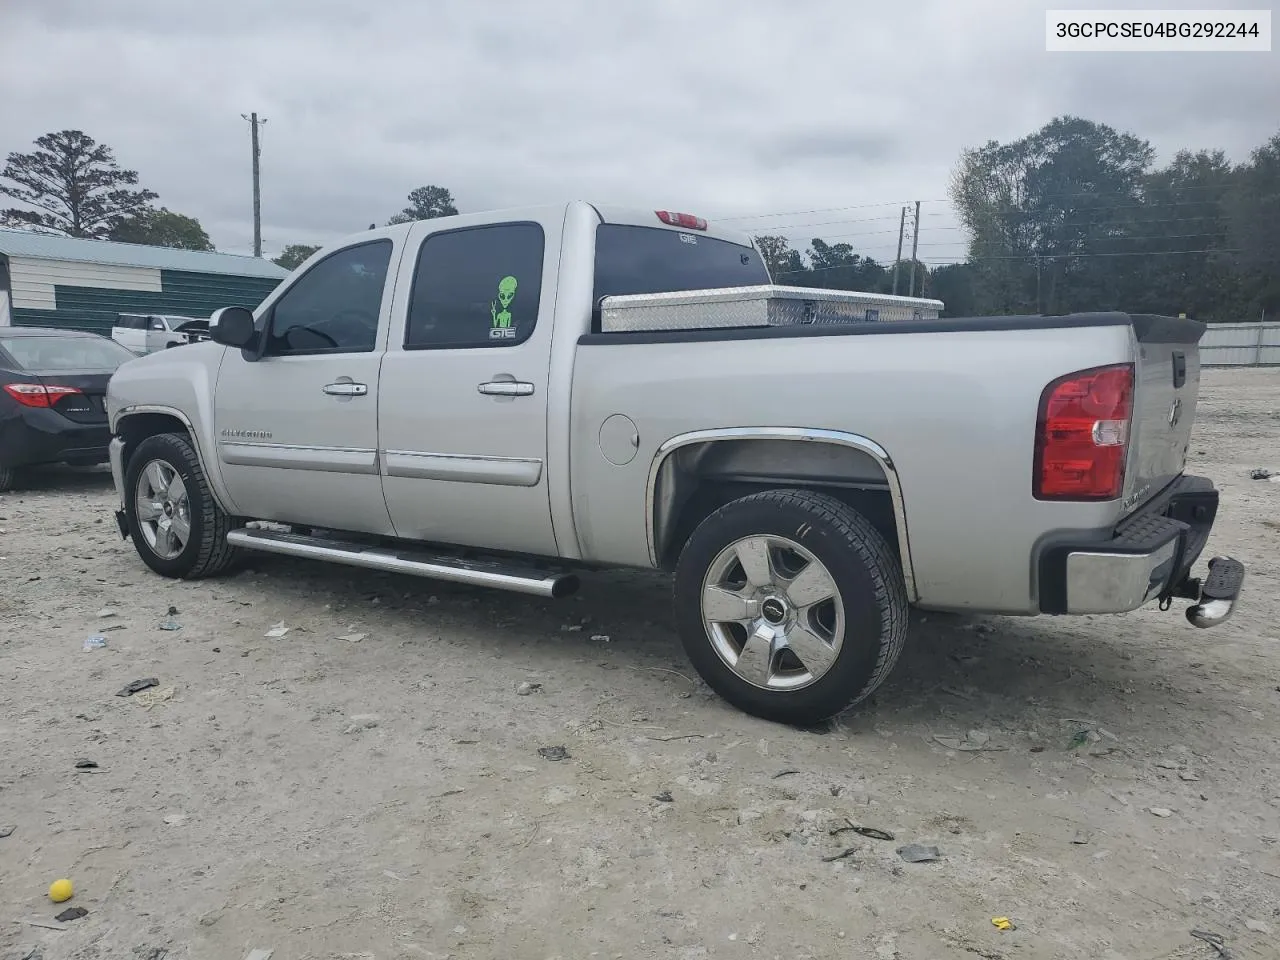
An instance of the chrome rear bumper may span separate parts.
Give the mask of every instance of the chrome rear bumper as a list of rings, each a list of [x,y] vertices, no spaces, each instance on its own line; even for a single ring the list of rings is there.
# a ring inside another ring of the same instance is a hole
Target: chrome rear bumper
[[[1174,539],[1155,550],[1145,553],[1129,554],[1086,551],[1068,553],[1066,575],[1067,613],[1074,615],[1128,612],[1158,597],[1172,576],[1179,543]]]
[[[1128,612],[1158,598],[1165,609],[1175,597],[1193,600],[1195,604],[1187,610],[1187,619],[1197,627],[1212,627],[1230,618],[1242,588],[1245,570],[1238,561],[1224,557],[1213,558],[1203,581],[1190,575],[1210,535],[1218,507],[1218,492],[1207,478],[1183,476],[1139,513],[1127,518],[1109,535],[1051,541],[1041,551],[1039,561],[1040,608],[1043,613],[1080,615]]]

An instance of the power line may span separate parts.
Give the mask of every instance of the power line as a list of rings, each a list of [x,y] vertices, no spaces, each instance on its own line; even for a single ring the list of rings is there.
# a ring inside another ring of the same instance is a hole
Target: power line
[[[1117,221],[1111,223],[1089,224],[1062,224],[1058,227],[1085,226],[1100,228],[1191,222],[1208,218],[1176,218],[1142,221],[1136,223]],[[832,234],[826,234],[820,237],[809,237],[809,241],[816,240],[829,241],[863,237],[884,236],[892,236],[899,231],[879,230]],[[1171,235],[1155,234],[1137,236],[1127,234],[1123,236],[1099,238],[1099,241],[1111,240],[1168,239]],[[930,227],[930,233],[957,232],[969,233],[968,228],[962,226],[951,225]],[[945,241],[946,245],[970,242],[964,238],[950,241]],[[1200,233],[1179,236],[1204,236],[1213,235],[1213,230]],[[801,235],[783,236],[784,239],[795,240]],[[922,246],[935,246],[940,244],[934,243],[921,243]],[[1223,219],[1219,223],[1225,224],[1227,220]]]
[[[1090,252],[1086,253],[1055,252],[1032,254],[989,256],[980,256],[972,259],[980,261],[986,260],[1035,259],[1083,259],[1119,257],[1222,254],[1238,255],[1247,251],[1240,249],[1214,248],[1195,250]]]
[[[1113,242],[1149,242],[1178,239],[1187,239],[1202,238],[1215,235],[1211,233],[1196,233],[1175,235],[1157,234],[1138,236],[1120,236],[1091,238],[1090,242],[1094,244],[1103,244]],[[949,246],[960,241],[948,241],[940,243],[925,243],[920,246]],[[986,246],[999,245],[998,241],[985,242]],[[974,241],[975,244],[982,245],[983,241]]]
[[[1140,210],[1161,209],[1171,207],[1182,207],[1206,204],[1208,201],[1198,200],[1157,202],[1147,201],[1131,204],[1085,208],[1071,208],[1070,212],[1085,214],[1103,212],[1113,212],[1119,210]],[[1016,212],[1026,215],[1038,212],[1044,208],[1015,207]]]
[[[809,240],[821,240],[823,241],[853,237],[895,235],[900,231],[888,230],[870,231],[842,234],[829,234],[819,237],[810,237]],[[793,238],[784,238],[785,239],[795,239]]]
[[[1216,214],[1187,217],[1180,217],[1156,219],[1129,219],[1105,221],[1063,221],[1059,226],[1084,226],[1097,227],[1146,225],[1160,223],[1173,223],[1211,220],[1225,224],[1230,222],[1230,218],[1225,215]],[[968,229],[962,226],[944,226],[932,228],[936,230],[947,230]]]
[[[786,231],[791,231],[829,225],[871,223],[893,220],[897,217],[884,217],[856,218],[786,224],[769,225],[769,235],[785,235]],[[1143,223],[1168,223],[1189,220],[1203,220],[1214,219],[1226,222],[1229,218],[1224,214],[1203,214],[1191,217],[1179,217],[1154,220],[1146,220],[1139,218],[1095,222],[1091,220],[1066,220],[1065,224],[1100,226],[1109,224],[1124,225]],[[1156,210],[1189,205],[1182,203],[1153,203],[1134,206],[1102,207],[1084,211],[1073,211],[1073,213],[1106,214],[1119,210],[1141,209],[1146,210]],[[936,230],[948,230],[967,229],[962,226],[941,226],[930,228]],[[951,216],[945,213],[922,213],[922,217]],[[1024,217],[1031,217],[1033,213],[1023,212]]]
[[[867,209],[897,205],[910,202],[904,200],[837,207],[817,208],[808,210],[736,216],[714,216],[709,219],[733,222],[744,220],[762,219],[772,217],[812,215],[810,214],[838,212],[846,210]]]
[[[952,240],[920,242],[919,231],[922,201],[916,201],[910,233],[912,241],[911,269],[913,282],[919,247],[953,249],[954,255],[936,255],[927,259],[935,263],[979,262],[1008,260],[1089,259],[1121,256],[1234,255],[1244,251],[1212,247],[1213,240],[1221,239],[1228,219],[1223,213],[1207,213],[1191,216],[1149,218],[1125,211],[1172,212],[1213,204],[1216,198],[1165,200],[1174,188],[1150,188],[1147,199],[1134,203],[1112,203],[1093,208],[1068,208],[1062,222],[1050,224],[1052,229],[1099,231],[1117,234],[1092,238],[1093,251],[1073,252],[981,255],[975,252],[984,246],[1000,248],[1000,241],[983,243],[972,238],[973,231],[963,224],[936,225],[934,232],[965,234]],[[827,226],[892,222],[892,214],[795,223],[759,223],[747,228],[757,235],[772,234],[798,244],[801,231]],[[742,220],[762,221],[771,219],[855,210],[873,210],[891,205],[886,202],[724,218],[731,221]],[[1095,248],[1128,242],[1156,245],[1179,239],[1210,241],[1202,250],[1144,250],[1120,251]],[[894,230],[859,230],[809,239],[825,241],[893,236]],[[1101,197],[1128,200],[1109,191],[1078,191],[1039,195],[1035,200]],[[1157,234],[1147,232],[1143,227],[1176,223],[1204,225],[1199,233]],[[1014,210],[1014,227],[1034,227],[1042,209]],[[900,209],[899,248],[894,262],[895,288],[905,235],[906,206]],[[852,268],[851,263],[781,272],[779,277]],[[1217,184],[1176,188],[1180,193],[1222,189]],[[922,214],[927,217],[958,217],[958,210]],[[951,200],[924,201],[957,206]],[[866,244],[875,249],[876,241]]]
[[[1156,251],[1091,252],[1087,253],[1063,253],[1065,252],[992,256],[982,256],[966,258],[966,262],[980,262],[996,260],[1029,260],[1084,259],[1143,256],[1201,255],[1216,254],[1240,255],[1248,251],[1240,249],[1214,248],[1192,250]]]
[[[1096,253],[1050,253],[995,256],[982,256],[969,258],[965,261],[970,263],[991,261],[1022,260],[1085,259],[1119,257],[1221,254],[1240,254],[1247,251],[1236,249],[1212,249],[1165,251],[1139,251]],[[841,264],[824,267],[813,267],[802,270],[781,272],[776,276],[787,276],[843,270],[856,269],[861,265],[849,264]],[[941,264],[956,262],[939,258],[929,258],[920,262],[936,261]]]
[[[710,218],[725,222],[734,222],[792,216],[799,216],[895,206],[915,202],[908,200],[891,201],[844,206],[817,208],[806,210],[734,216],[724,216],[716,215]],[[1215,184],[1170,186],[1154,185],[1143,188],[1150,196],[1157,197],[1165,194],[1207,191],[1227,192],[1225,187]],[[1033,198],[1024,198],[1023,203],[1029,199],[1044,200],[1086,197],[1115,197],[1115,191],[1099,191],[1095,190],[1036,194]],[[1139,203],[1134,206],[1141,207],[1211,203],[1212,199],[1191,199],[1158,203]],[[928,204],[944,204],[955,205],[955,201],[950,198],[935,198],[920,202]],[[935,214],[924,215],[940,216],[944,214]]]
[[[840,224],[872,223],[876,222],[891,221],[899,218],[895,216],[887,216],[885,217],[850,218],[793,224],[784,224],[768,225],[769,230],[785,230],[800,227],[804,228]]]
[[[1197,233],[1168,235],[1161,234],[1127,235],[1100,237],[1093,240],[1097,245],[1113,241],[1119,242],[1158,241],[1176,239],[1211,238],[1219,236],[1219,232],[1206,231]],[[919,247],[950,247],[966,250],[973,246],[999,246],[1001,241],[982,241],[964,236],[942,241],[921,241]],[[845,241],[852,238],[879,237],[891,237],[899,231],[870,231],[857,233],[828,235],[810,238],[810,242],[818,240],[833,246],[855,246],[847,243],[830,243],[834,241]],[[864,244],[856,244],[863,249],[859,253],[866,256],[868,250],[882,250],[888,258],[893,251],[883,249],[883,245],[890,241],[874,241]],[[933,227],[931,232],[967,232],[965,227]],[[1168,221],[1148,221],[1149,223],[1164,222],[1179,222],[1183,220],[1197,218],[1175,218]],[[790,249],[803,253],[798,244]],[[787,240],[796,241],[797,237],[783,237]]]
[[[1229,189],[1217,184],[1185,185],[1167,185],[1148,184],[1138,187],[1140,192],[1156,194],[1164,192],[1175,192],[1216,190],[1225,193]],[[1078,191],[1036,194],[1037,198],[1056,199],[1078,197],[1101,197],[1114,196],[1116,191],[1106,191],[1093,190],[1089,191]],[[927,202],[955,202],[949,198],[944,200],[924,201]],[[1196,202],[1209,202],[1207,201],[1192,201]]]

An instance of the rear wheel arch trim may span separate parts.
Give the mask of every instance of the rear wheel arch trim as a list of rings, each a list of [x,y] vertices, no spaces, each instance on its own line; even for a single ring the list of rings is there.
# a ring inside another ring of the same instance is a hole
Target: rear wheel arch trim
[[[895,464],[886,449],[871,439],[857,434],[823,429],[790,427],[743,427],[711,429],[690,432],[671,437],[659,446],[652,459],[647,478],[645,497],[645,519],[647,544],[651,566],[659,566],[659,550],[657,525],[657,500],[658,486],[664,466],[672,454],[681,448],[695,444],[731,440],[781,440],[833,444],[853,449],[868,455],[879,465],[885,476],[892,505],[896,533],[902,560],[902,571],[910,602],[918,601],[908,530],[904,496]]]
[[[190,417],[178,408],[156,404],[138,404],[122,407],[116,412],[111,425],[112,436],[119,436],[122,428],[130,417],[147,414],[156,414],[169,416],[180,422],[185,428],[215,500],[224,511],[233,515],[238,513],[222,488],[220,475],[209,470],[210,458],[206,456],[198,433]]]

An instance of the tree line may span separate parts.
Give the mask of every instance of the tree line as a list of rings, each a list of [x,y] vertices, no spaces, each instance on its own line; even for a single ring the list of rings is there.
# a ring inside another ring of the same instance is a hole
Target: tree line
[[[789,285],[888,293],[897,291],[944,300],[946,315],[1051,314],[1096,310],[1186,314],[1213,322],[1280,314],[1280,132],[1255,150],[1246,161],[1232,164],[1221,150],[1179,151],[1166,166],[1156,167],[1152,145],[1134,134],[1068,115],[1008,144],[993,141],[963,151],[951,177],[949,196],[968,239],[966,256],[956,263],[881,262],[856,252],[852,245],[813,238],[802,254],[783,236],[761,235],[755,239],[777,282]],[[111,150],[76,129],[42,135],[30,153],[10,153],[0,176],[0,192],[23,206],[0,210],[0,224],[60,234],[213,251],[214,247],[197,219],[155,205],[157,194],[139,186],[138,172],[120,168]],[[410,191],[406,206],[386,222],[394,224],[457,214],[458,209],[449,189],[428,184]],[[291,243],[273,260],[292,270],[319,247]]]
[[[110,148],[97,142],[80,130],[64,130],[39,137],[30,153],[10,153],[0,174],[0,193],[24,205],[0,210],[0,225],[62,235],[153,244],[199,250],[214,249],[207,235],[197,220],[152,204],[159,197],[154,191],[138,187],[138,172],[120,168]]]
[[[929,267],[916,263],[917,294],[944,300],[947,315],[1059,314],[1100,309],[1186,315],[1209,321],[1240,321],[1280,315],[1280,132],[1252,152],[1246,161],[1233,165],[1221,150],[1179,151],[1167,166],[1156,167],[1151,143],[1105,125],[1070,116],[1056,119],[1031,134],[1008,143],[991,142],[964,151],[953,172],[948,192],[968,239],[967,256],[960,262]],[[803,256],[781,236],[755,238],[776,278],[789,285],[891,292],[893,267],[856,254],[850,244],[828,244],[815,238]],[[899,277],[899,293],[908,285]]]
[[[450,191],[442,186],[427,185],[411,190],[407,197],[408,205],[388,220],[387,225],[392,225],[454,215],[459,212]],[[289,270],[294,269],[319,249],[319,245],[293,244],[285,247],[281,254],[273,261]],[[375,228],[377,224],[370,224],[369,229]]]
[[[202,251],[216,250],[198,219],[154,205],[159,194],[139,186],[138,172],[120,167],[111,149],[79,130],[65,130],[38,137],[31,152],[10,152],[0,173],[0,194],[23,205],[0,210],[0,226],[80,238],[99,239]],[[450,190],[429,184],[409,192],[407,206],[389,219],[388,225],[458,213]],[[290,244],[273,261],[289,270],[297,266],[320,247],[304,244]]]

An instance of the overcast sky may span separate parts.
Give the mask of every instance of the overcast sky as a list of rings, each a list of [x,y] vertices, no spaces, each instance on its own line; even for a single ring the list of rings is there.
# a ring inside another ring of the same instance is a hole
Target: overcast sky
[[[1044,6],[1020,0],[789,0],[255,0],[0,0],[0,155],[26,148],[44,132],[77,127],[110,147],[170,208],[199,218],[220,250],[252,252],[249,111],[267,117],[262,146],[264,245],[270,257],[290,242],[324,242],[388,219],[415,185],[446,185],[464,211],[575,198],[683,210],[719,218],[788,214],[735,222],[754,231],[846,241],[867,254],[892,261],[901,203],[923,200],[920,259],[951,259],[963,252],[963,237],[945,201],[948,176],[962,148],[1026,135],[1056,115],[1075,114],[1145,136],[1165,162],[1178,148],[1221,148],[1238,161],[1280,129],[1280,54],[1046,54]],[[1164,1],[1124,7],[1238,7],[1250,4]],[[1107,4],[1056,2],[1055,9]]]

